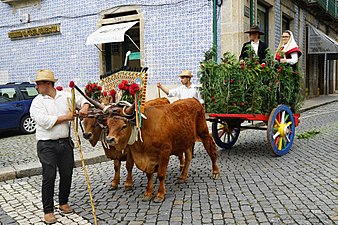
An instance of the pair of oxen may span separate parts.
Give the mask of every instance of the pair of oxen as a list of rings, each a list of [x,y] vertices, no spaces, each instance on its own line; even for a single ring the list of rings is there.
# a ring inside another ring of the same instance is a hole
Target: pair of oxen
[[[142,122],[141,135],[142,139],[135,140],[134,117],[135,105],[128,105],[130,106],[115,104],[114,106],[108,107],[97,102],[87,98],[96,108],[91,111],[88,117],[84,118],[82,123],[84,126],[84,137],[89,140],[93,147],[101,140],[106,156],[114,161],[114,167],[115,173],[111,188],[116,189],[120,181],[120,171],[121,161],[126,161],[127,174],[127,178],[124,185],[126,190],[133,187],[132,170],[134,164],[141,170],[146,173],[148,180],[147,188],[144,194],[144,200],[152,200],[154,191],[153,174],[157,171],[157,177],[160,181],[158,191],[154,199],[155,202],[162,202],[166,196],[165,181],[166,173],[170,156],[175,155],[180,158],[181,168],[180,182],[184,182],[187,178],[188,174],[188,170],[192,157],[192,149],[195,142],[201,140],[211,160],[212,166],[212,176],[215,180],[220,177],[219,169],[217,164],[218,154],[216,146],[208,130],[204,108],[197,99],[189,99],[179,100],[170,104],[167,98],[160,98],[149,101],[145,103],[144,118]]]

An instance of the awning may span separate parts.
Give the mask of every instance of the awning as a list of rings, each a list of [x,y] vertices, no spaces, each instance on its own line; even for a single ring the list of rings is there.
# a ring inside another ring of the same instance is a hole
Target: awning
[[[123,42],[125,33],[128,30],[137,23],[139,22],[137,21],[132,21],[134,22],[118,23],[119,24],[106,25],[101,27],[97,30],[88,36],[87,39],[86,43],[87,45],[96,44],[108,43],[117,42]]]
[[[333,39],[314,27],[310,25],[308,27],[308,54],[334,54],[334,55],[338,54],[338,43]]]

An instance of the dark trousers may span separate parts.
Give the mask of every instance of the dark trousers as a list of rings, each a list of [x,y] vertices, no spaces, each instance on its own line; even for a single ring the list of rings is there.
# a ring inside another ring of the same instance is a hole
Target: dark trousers
[[[72,141],[67,138],[56,140],[38,141],[37,146],[37,151],[39,159],[42,165],[42,200],[44,213],[50,213],[54,211],[54,190],[57,168],[58,168],[60,178],[59,187],[59,205],[67,204],[71,186],[74,163],[73,145]]]

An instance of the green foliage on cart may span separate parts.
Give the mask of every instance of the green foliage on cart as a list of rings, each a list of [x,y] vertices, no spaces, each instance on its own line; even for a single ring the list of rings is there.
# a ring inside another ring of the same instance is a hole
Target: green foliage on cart
[[[289,105],[294,113],[298,113],[303,103],[303,98],[301,94],[301,74],[297,72],[293,71],[292,67],[287,64],[276,61],[268,48],[264,63],[260,64],[258,58],[253,53],[253,49],[248,48],[250,58],[245,58],[245,64],[241,66],[236,56],[228,52],[224,53],[220,64],[215,64],[210,55],[210,51],[205,53],[205,59],[201,64],[200,71],[201,93],[205,101],[205,108],[207,113],[217,113],[256,114],[268,114],[279,104]]]

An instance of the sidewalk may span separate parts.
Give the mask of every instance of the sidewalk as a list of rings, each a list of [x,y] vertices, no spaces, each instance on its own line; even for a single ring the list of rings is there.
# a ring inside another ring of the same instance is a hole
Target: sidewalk
[[[327,104],[338,101],[338,94],[332,94],[328,95],[324,95],[317,97],[305,100],[304,104],[301,110],[301,112],[307,111],[314,108]]]
[[[16,165],[0,168],[0,181],[8,180],[12,179],[32,176],[41,174],[41,164],[38,162],[32,162],[24,164]],[[338,102],[338,94],[334,94],[326,96],[322,96],[306,100],[300,112],[304,112],[306,111],[329,103]],[[96,147],[96,151],[89,151],[91,152],[85,151],[83,153],[86,165],[94,164],[105,161],[110,161],[106,157],[100,143]],[[75,154],[75,167],[82,167],[81,160],[79,154]],[[77,149],[74,149],[74,153],[78,151]]]

